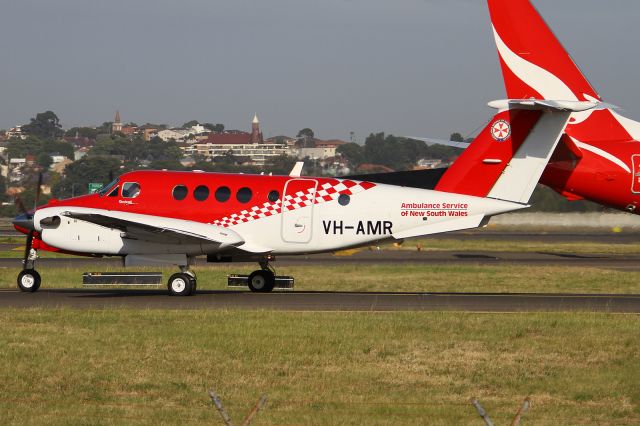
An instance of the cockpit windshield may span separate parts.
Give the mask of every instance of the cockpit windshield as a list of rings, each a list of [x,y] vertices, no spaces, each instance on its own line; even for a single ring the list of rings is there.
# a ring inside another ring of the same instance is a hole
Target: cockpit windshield
[[[98,192],[100,196],[104,196],[104,195],[109,193],[113,187],[114,188],[119,182],[119,178],[117,178],[111,182],[100,189]]]

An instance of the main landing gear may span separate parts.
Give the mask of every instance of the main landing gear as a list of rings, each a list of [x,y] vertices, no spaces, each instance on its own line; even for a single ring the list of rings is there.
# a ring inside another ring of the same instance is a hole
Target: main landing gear
[[[259,262],[261,269],[255,271],[250,274],[248,278],[248,286],[252,292],[271,292],[275,285],[275,271],[269,264],[268,258]]]
[[[197,279],[195,273],[189,270],[187,266],[180,266],[181,272],[171,275],[168,281],[168,289],[171,295],[178,296],[188,296],[195,293],[197,286]]]

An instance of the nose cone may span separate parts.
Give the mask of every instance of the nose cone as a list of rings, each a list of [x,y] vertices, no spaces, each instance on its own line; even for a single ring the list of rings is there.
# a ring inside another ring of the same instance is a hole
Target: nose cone
[[[12,223],[16,229],[22,232],[29,231],[33,231],[35,230],[33,217],[25,213],[18,216],[12,221]]]

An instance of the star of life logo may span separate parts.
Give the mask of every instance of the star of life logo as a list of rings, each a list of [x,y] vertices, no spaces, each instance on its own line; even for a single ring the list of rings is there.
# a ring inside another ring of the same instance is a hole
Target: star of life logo
[[[499,142],[502,142],[509,138],[511,134],[511,128],[508,122],[504,120],[496,120],[491,127],[491,134],[494,139]]]

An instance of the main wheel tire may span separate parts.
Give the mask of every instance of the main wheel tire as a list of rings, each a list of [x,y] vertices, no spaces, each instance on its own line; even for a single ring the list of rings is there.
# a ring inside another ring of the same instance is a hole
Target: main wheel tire
[[[273,290],[275,283],[275,276],[271,271],[267,270],[257,270],[250,274],[248,280],[248,286],[252,292],[269,292]]]
[[[17,284],[21,291],[26,292],[34,292],[38,290],[41,283],[41,279],[40,275],[36,270],[32,269],[25,269],[19,273],[17,280]]]
[[[187,274],[183,273],[175,273],[169,278],[168,283],[168,288],[171,295],[178,296],[188,296],[192,294],[194,287],[194,282],[192,281],[192,277]]]
[[[197,280],[195,277],[191,276],[190,275],[190,279],[192,286],[191,295],[192,293],[192,295],[196,293],[197,287]]]

